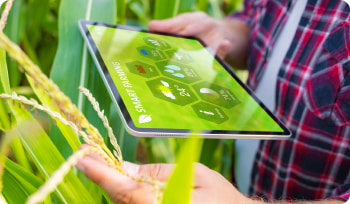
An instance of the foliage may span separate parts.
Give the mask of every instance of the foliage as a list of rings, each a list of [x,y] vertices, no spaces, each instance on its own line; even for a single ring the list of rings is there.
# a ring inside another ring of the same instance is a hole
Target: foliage
[[[3,133],[0,137],[0,200],[6,200],[10,203],[24,203],[30,194],[38,192],[44,195],[53,191],[48,198],[43,198],[45,203],[110,203],[109,199],[103,191],[71,166],[81,157],[90,152],[100,153],[117,170],[122,159],[134,162],[175,162],[177,157],[180,161],[179,170],[175,171],[165,194],[165,198],[170,199],[177,184],[171,181],[186,177],[191,178],[192,161],[197,160],[218,171],[229,179],[232,148],[232,140],[204,140],[202,151],[200,149],[202,142],[185,139],[165,138],[139,139],[127,133],[118,114],[113,107],[106,91],[89,54],[77,27],[77,19],[88,19],[110,23],[130,24],[145,27],[150,20],[171,17],[183,12],[199,10],[206,12],[215,17],[223,17],[239,7],[241,0],[173,0],[169,1],[155,0],[8,0],[7,5],[3,4],[0,9],[2,16],[0,25],[8,20],[5,29],[0,31],[0,91],[1,95],[0,108],[0,129]],[[83,141],[94,147],[83,152],[77,149]],[[18,94],[39,100],[41,103],[10,93],[15,90]],[[140,182],[146,182],[156,187],[158,184],[146,178]],[[96,97],[105,111],[101,111],[92,95]],[[12,3],[12,7],[7,18],[6,12]],[[189,202],[189,197],[183,197],[182,201]],[[110,129],[107,118],[112,121]],[[192,185],[189,178],[188,189]],[[79,87],[87,87],[79,91]],[[53,173],[59,168],[58,174]],[[118,140],[119,147],[114,140]],[[50,75],[49,79],[44,75]]]

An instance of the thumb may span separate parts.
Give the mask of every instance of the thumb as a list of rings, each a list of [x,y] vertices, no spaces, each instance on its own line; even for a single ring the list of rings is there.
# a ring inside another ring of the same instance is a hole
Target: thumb
[[[216,53],[221,59],[224,59],[225,57],[229,52],[232,47],[232,43],[228,40],[224,40],[219,46]]]

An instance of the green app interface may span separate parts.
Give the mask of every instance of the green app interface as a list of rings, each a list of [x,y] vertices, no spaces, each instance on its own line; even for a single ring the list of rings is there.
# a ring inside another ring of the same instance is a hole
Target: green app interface
[[[94,25],[87,25],[93,40],[113,80],[134,124],[138,128],[177,129],[215,130],[242,131],[284,132],[282,128],[269,116],[247,92],[197,40],[170,36],[160,35]]]

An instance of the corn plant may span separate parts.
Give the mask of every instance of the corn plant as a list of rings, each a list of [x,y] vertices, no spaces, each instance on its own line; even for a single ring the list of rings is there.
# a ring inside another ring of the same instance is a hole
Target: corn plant
[[[161,19],[174,16],[182,12],[198,10],[204,11],[219,18],[237,7],[237,1],[215,0],[184,1],[178,0],[167,1],[155,0],[33,0],[29,1],[19,0],[9,0],[1,7],[2,13],[0,25],[0,128],[3,133],[0,137],[0,200],[12,203],[35,203],[39,202],[50,203],[110,203],[108,196],[97,186],[88,180],[78,171],[72,168],[78,159],[92,152],[99,154],[114,168],[123,173],[119,166],[123,160],[133,161],[140,160],[147,162],[179,162],[167,186],[151,178],[131,178],[140,182],[145,182],[153,186],[156,190],[157,201],[165,203],[174,202],[187,204],[190,200],[190,192],[193,178],[192,171],[192,162],[198,160],[219,171],[227,176],[231,160],[232,140],[203,140],[203,150],[200,156],[201,139],[138,139],[128,134],[122,124],[118,114],[112,107],[111,102],[89,54],[77,27],[77,19],[87,19],[112,23],[132,24],[146,27],[148,21],[154,18]],[[82,142],[89,143],[91,147],[82,151],[78,149]],[[184,181],[180,192],[178,186],[180,180]],[[114,122],[109,124],[107,117]],[[204,152],[217,152],[209,155]],[[101,105],[105,111],[99,110]],[[29,99],[22,94],[35,99]],[[184,196],[175,196],[179,193]],[[143,151],[148,156],[142,155]],[[44,116],[45,120],[39,119]]]

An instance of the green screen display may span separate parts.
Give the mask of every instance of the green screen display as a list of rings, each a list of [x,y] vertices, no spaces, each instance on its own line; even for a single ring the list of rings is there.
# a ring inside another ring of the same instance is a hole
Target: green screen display
[[[284,132],[283,130],[274,120],[223,67],[208,51],[200,42],[194,39],[182,38],[108,27],[96,25],[86,25],[101,57],[113,80],[136,128],[178,129],[215,130],[240,131]]]

